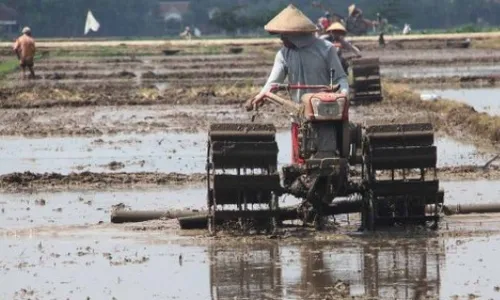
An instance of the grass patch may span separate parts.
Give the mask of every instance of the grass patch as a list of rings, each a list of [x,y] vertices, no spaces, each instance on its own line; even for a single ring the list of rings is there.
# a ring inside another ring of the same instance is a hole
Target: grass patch
[[[429,101],[424,101],[420,99],[420,95],[410,89],[408,85],[402,84],[395,84],[384,82],[384,99],[386,99],[388,105],[418,111],[424,111],[436,114],[435,122],[437,126],[445,130],[449,130],[466,132],[472,135],[490,141],[494,144],[500,143],[500,117],[478,112],[472,107],[468,105],[448,99],[441,99]]]
[[[20,70],[19,61],[17,58],[13,58],[1,62],[0,65],[0,80],[4,80],[6,76],[18,70]],[[46,55],[45,51],[42,53],[36,54],[34,58],[35,62],[40,59],[44,58]]]
[[[160,95],[159,91],[157,89],[153,88],[142,88],[138,90],[137,95],[141,97],[142,98],[149,100],[157,100]]]
[[[16,59],[10,59],[0,63],[0,78],[3,78],[9,74],[19,69],[19,61]]]

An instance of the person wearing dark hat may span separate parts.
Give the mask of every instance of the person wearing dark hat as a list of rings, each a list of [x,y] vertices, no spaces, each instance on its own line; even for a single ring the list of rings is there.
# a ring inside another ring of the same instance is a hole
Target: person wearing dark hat
[[[29,27],[25,27],[22,31],[22,35],[16,40],[14,44],[13,49],[17,56],[20,62],[20,66],[22,69],[22,78],[25,79],[25,74],[26,68],[28,68],[33,78],[35,77],[34,66],[34,58],[36,51],[35,41],[32,37],[31,29]]]
[[[248,101],[245,106],[248,111],[253,109],[262,103],[264,94],[269,91],[274,83],[283,83],[287,76],[289,84],[320,85],[330,85],[331,69],[334,69],[334,84],[339,84],[339,91],[349,97],[349,86],[347,76],[342,66],[336,50],[333,44],[325,40],[318,38],[314,35],[317,30],[315,24],[293,5],[289,5],[269,22],[264,28],[269,33],[279,35],[283,43],[283,47],[276,54],[273,67],[266,83],[259,94]],[[298,90],[290,92],[292,100],[299,103],[302,95],[309,92],[315,92],[308,90]],[[292,121],[292,138],[294,143],[298,143],[298,124]]]

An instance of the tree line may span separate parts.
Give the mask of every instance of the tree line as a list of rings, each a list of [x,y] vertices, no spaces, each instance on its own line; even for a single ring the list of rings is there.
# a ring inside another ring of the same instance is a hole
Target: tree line
[[[41,37],[82,37],[87,11],[90,9],[101,24],[99,32],[92,35],[103,36],[164,36],[168,26],[154,15],[158,0],[0,0],[3,3],[17,10],[21,27],[25,25],[32,27],[35,35]],[[487,0],[325,0],[320,3],[331,11],[344,16],[347,16],[347,7],[354,2],[363,9],[366,18],[375,19],[378,12],[391,23],[396,25],[411,24],[412,29],[444,29],[469,24],[480,26],[500,26],[500,1]],[[222,30],[233,34],[241,30],[262,32],[262,26],[290,2],[295,4],[314,21],[325,12],[313,6],[311,0],[297,0],[293,1],[277,0],[251,0],[245,1],[223,0],[191,0],[191,10],[185,15],[182,24],[172,25],[174,29],[189,25],[200,27],[207,25],[216,30]],[[208,16],[208,8],[219,7],[219,11],[211,20]]]

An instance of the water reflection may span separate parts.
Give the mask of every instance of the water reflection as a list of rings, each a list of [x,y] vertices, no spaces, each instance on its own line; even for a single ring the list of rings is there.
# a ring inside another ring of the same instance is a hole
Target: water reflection
[[[251,246],[247,246],[236,249],[227,249],[222,248],[209,250],[210,264],[210,275],[211,299],[267,299],[271,298],[280,299],[282,295],[281,292],[281,267],[279,249],[277,245],[267,245],[265,246],[256,248]]]
[[[428,297],[438,297],[440,288],[440,263],[444,256],[444,246],[442,241],[416,240],[404,240],[390,243],[378,240],[361,245],[357,244],[322,243],[312,242],[295,246],[280,246],[274,243],[262,245],[247,245],[231,249],[209,248],[211,298],[214,300],[225,299],[329,299],[340,297],[358,297],[384,299],[422,299]]]
[[[363,270],[364,292],[365,296],[374,297],[398,299],[421,299],[429,297],[438,297],[440,288],[440,260],[444,255],[444,247],[443,243],[432,243],[428,241],[422,241],[404,245],[375,247],[369,246],[363,248]],[[442,251],[435,252],[438,248]]]

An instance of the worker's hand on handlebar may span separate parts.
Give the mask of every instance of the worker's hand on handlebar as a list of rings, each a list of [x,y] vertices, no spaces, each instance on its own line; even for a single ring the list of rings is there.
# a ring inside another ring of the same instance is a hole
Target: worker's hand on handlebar
[[[260,94],[248,100],[245,105],[245,109],[248,111],[251,111],[255,109],[256,108],[261,107],[264,103],[264,96]]]
[[[340,90],[340,84],[337,84],[332,87],[332,92],[336,93],[337,92]]]

